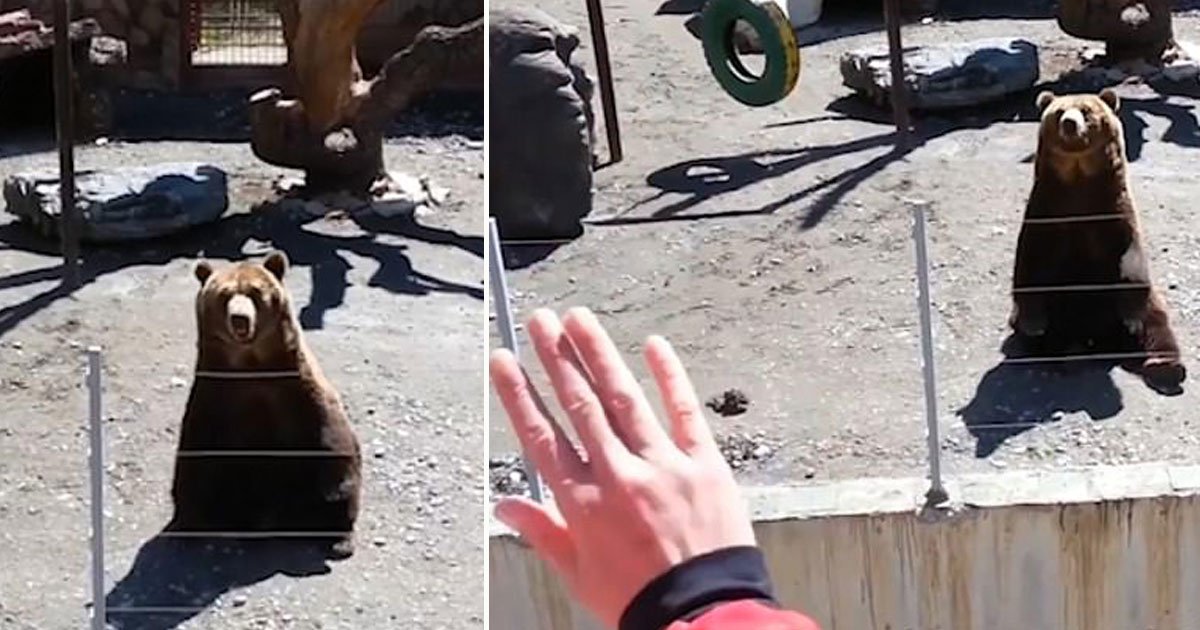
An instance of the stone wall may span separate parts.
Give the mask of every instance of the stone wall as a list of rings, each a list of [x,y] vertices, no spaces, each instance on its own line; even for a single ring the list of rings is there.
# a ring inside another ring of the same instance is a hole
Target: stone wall
[[[93,17],[99,22],[105,34],[124,40],[128,46],[127,73],[131,79],[139,83],[175,86],[179,82],[180,56],[180,0],[72,0],[72,18]],[[53,0],[0,0],[0,10],[28,8],[35,16],[50,23],[53,13]]]
[[[106,34],[127,41],[128,60],[123,82],[149,87],[175,88],[180,86],[182,19],[181,7],[204,0],[72,0],[73,18],[92,17],[98,21]],[[429,24],[459,25],[481,16],[483,12],[484,0],[383,0],[364,26],[358,41],[361,62],[368,73],[372,73],[393,54],[409,45],[419,30]],[[34,16],[49,22],[52,16],[52,0],[0,0],[0,11],[29,8]],[[477,83],[482,90],[482,60],[478,76],[456,78],[454,82]]]

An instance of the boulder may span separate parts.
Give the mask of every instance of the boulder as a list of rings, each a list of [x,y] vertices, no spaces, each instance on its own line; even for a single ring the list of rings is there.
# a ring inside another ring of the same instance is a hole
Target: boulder
[[[507,240],[574,238],[583,233],[581,219],[592,210],[594,115],[592,107],[593,85],[576,53],[581,42],[575,29],[560,23],[538,9],[526,8],[506,10],[492,9],[489,29],[490,61],[489,213],[496,218],[501,235]]]
[[[908,47],[904,54],[904,71],[910,97],[910,106],[916,109],[936,110],[980,105],[1032,88],[1039,79],[1038,46],[1026,40],[1014,38],[993,38],[939,45]],[[880,104],[887,102],[891,89],[891,77],[887,46],[879,46],[845,53],[839,62],[844,84]]]
[[[153,166],[81,171],[76,176],[76,206],[81,212],[81,242],[106,243],[142,240],[165,236],[218,220],[228,207],[227,178],[224,172],[213,166],[200,163],[169,163]],[[7,212],[16,216],[46,236],[58,235],[61,206],[57,168],[13,175],[5,180],[3,190]]]

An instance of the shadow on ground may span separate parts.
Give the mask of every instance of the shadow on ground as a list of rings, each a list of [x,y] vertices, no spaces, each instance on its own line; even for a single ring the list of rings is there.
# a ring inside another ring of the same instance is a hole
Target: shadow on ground
[[[417,270],[406,252],[406,245],[381,242],[378,237],[387,235],[460,249],[483,258],[483,238],[425,226],[408,217],[386,219],[375,216],[349,217],[343,226],[324,221],[319,227],[349,227],[350,235],[317,230],[313,220],[289,214],[277,205],[262,205],[250,213],[230,215],[220,221],[172,237],[120,247],[86,247],[83,253],[82,281],[84,285],[128,267],[167,263],[180,257],[235,261],[251,257],[243,251],[251,241],[265,242],[287,254],[295,272],[306,269],[312,280],[312,296],[300,312],[301,324],[307,329],[323,328],[325,313],[341,305],[348,285],[348,253],[372,259],[380,265],[367,285],[403,295],[421,296],[437,293],[457,294],[482,301],[483,287],[459,284]],[[0,337],[41,310],[74,292],[61,283],[20,303],[0,308]],[[41,238],[20,222],[0,225],[0,246],[50,256],[59,255],[59,243]],[[62,270],[57,264],[0,277],[0,292],[60,279]]]
[[[112,587],[105,599],[108,625],[118,630],[171,630],[199,614],[232,590],[252,585],[279,574],[295,577],[305,577],[329,573],[331,569],[316,547],[290,541],[257,540],[253,541],[217,540],[166,537],[159,534],[146,542],[140,549],[128,574]]]
[[[657,192],[608,218],[589,221],[592,225],[617,225],[767,215],[806,201],[799,223],[803,230],[817,226],[849,192],[893,163],[935,139],[961,130],[984,129],[998,123],[1036,123],[1040,117],[1035,102],[1037,93],[1047,89],[1058,94],[1085,91],[1097,92],[1107,85],[1096,82],[1094,74],[1072,72],[996,102],[964,111],[913,113],[914,129],[907,149],[886,151],[896,143],[892,130],[840,143],[758,151],[686,160],[649,173],[645,182]],[[1185,99],[1200,99],[1200,87],[1171,84],[1156,85],[1157,96],[1149,98],[1124,98],[1120,114],[1124,124],[1129,161],[1139,160],[1146,142],[1147,116],[1166,118],[1170,125],[1160,140],[1186,147],[1200,147],[1200,126],[1193,112],[1195,105]],[[832,159],[862,155],[861,161],[837,174],[758,207],[690,212],[697,206],[741,189]],[[892,126],[891,111],[871,104],[853,93],[830,102],[824,115],[768,125],[767,129],[788,128],[839,120],[854,120]],[[656,209],[650,214],[639,214],[639,210],[669,195],[682,197]],[[1022,161],[1032,163],[1037,138],[1031,131],[1029,153]]]
[[[1123,408],[1122,396],[1111,375],[1115,362],[1098,361],[1067,364],[1015,364],[1004,361],[1027,355],[1015,337],[1010,336],[1001,347],[1005,359],[982,376],[972,400],[957,412],[969,432],[976,440],[975,456],[981,458],[990,456],[1006,441],[1025,432],[1073,413],[1084,412],[1093,420],[1104,420],[1116,416]]]

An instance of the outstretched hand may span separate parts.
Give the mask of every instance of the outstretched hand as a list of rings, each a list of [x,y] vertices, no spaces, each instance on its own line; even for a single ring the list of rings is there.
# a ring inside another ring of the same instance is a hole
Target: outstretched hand
[[[648,338],[644,352],[668,415],[670,433],[658,421],[649,401],[595,316],[585,309],[572,309],[561,319],[544,308],[534,314],[527,328],[537,354],[548,375],[558,401],[580,440],[577,447],[558,425],[510,351],[493,352],[489,375],[524,451],[536,465],[553,494],[555,504],[538,504],[523,498],[503,498],[496,507],[497,518],[516,531],[559,573],[570,591],[607,626],[615,628],[624,610],[643,587],[672,567],[697,556],[725,548],[755,544],[747,507],[706,423],[699,400],[680,360],[662,337]]]

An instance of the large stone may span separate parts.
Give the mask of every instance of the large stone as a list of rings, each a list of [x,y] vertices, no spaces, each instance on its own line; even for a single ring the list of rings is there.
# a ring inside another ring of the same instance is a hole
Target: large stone
[[[1032,88],[1039,79],[1038,47],[1027,40],[1012,38],[995,38],[940,45],[909,47],[904,54],[904,74],[910,97],[910,107],[931,110],[973,106],[1001,99],[1011,94]],[[888,101],[891,91],[891,78],[888,51],[885,45],[844,53],[840,63],[844,84],[881,104]]]
[[[582,233],[581,219],[592,210],[594,119],[592,108],[593,85],[576,53],[581,42],[574,28],[561,24],[540,10],[531,8],[491,9],[489,41],[490,51],[490,134],[489,213],[496,218],[500,232],[506,240],[572,238]]]
[[[77,207],[81,212],[81,241],[103,243],[143,240],[164,236],[218,220],[228,207],[227,178],[224,172],[213,166],[200,163],[169,163],[154,166],[122,168],[78,172],[76,180]],[[17,216],[46,236],[57,235],[61,207],[57,169],[11,175],[4,183],[4,196],[7,211]]]
[[[30,18],[27,12],[21,11],[14,15],[6,13],[3,17],[3,26],[0,32],[0,61],[24,55],[29,53],[54,48],[54,31],[49,25]],[[87,18],[70,23],[68,27],[69,42],[83,41],[101,34],[100,24],[94,19]]]

